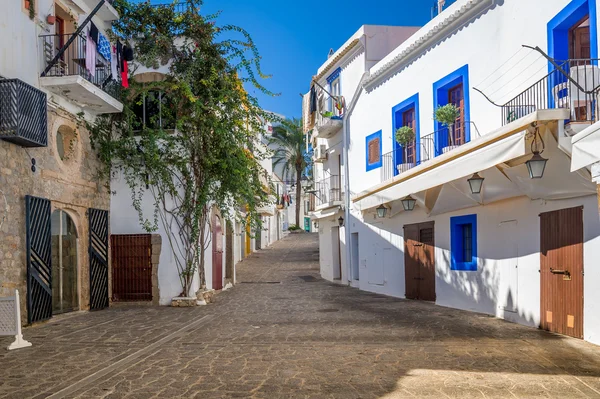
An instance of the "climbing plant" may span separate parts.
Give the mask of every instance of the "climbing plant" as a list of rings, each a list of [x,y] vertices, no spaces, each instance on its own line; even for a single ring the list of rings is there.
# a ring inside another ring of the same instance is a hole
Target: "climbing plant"
[[[93,145],[104,165],[100,173],[105,179],[119,174],[130,190],[133,204],[146,231],[155,231],[161,224],[167,234],[181,280],[183,296],[189,296],[194,276],[198,273],[201,286],[205,286],[204,258],[210,243],[210,215],[214,208],[219,209],[222,216],[250,225],[253,232],[260,227],[261,219],[256,210],[270,202],[270,183],[260,163],[266,157],[258,144],[265,120],[273,118],[260,109],[257,99],[244,90],[244,84],[268,95],[276,95],[264,87],[260,80],[269,78],[261,72],[259,53],[249,34],[241,28],[229,25],[220,27],[215,23],[217,15],[205,16],[199,12],[202,1],[194,0],[157,6],[120,0],[113,2],[122,17],[114,24],[112,38],[128,44],[134,49],[135,61],[129,70],[132,77],[141,66],[165,72],[162,77],[142,84],[133,77],[120,99],[124,106],[123,113],[99,117],[87,125]],[[160,117],[152,120],[141,120],[135,112],[149,97],[159,101]],[[143,206],[150,197],[154,205],[152,212],[145,211]]]

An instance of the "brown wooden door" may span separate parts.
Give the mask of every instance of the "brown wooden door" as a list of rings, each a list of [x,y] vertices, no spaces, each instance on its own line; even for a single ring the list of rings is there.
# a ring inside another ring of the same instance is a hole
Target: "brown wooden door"
[[[570,35],[571,42],[570,45],[570,59],[591,59],[591,48],[590,31],[589,26],[584,26],[582,27],[578,27],[571,30]]]
[[[465,143],[464,130],[465,130],[464,123],[465,125],[464,116],[464,88],[462,82],[460,84],[448,90],[448,103],[453,104],[459,109],[461,115],[457,119],[453,127],[453,131],[451,133],[453,141],[450,145],[461,145]]]
[[[212,245],[213,249],[213,254],[212,261],[213,267],[212,269],[213,273],[212,281],[213,289],[218,290],[222,289],[223,285],[223,270],[222,266],[223,254],[223,250],[222,229],[221,220],[219,216],[215,215],[213,218]]]
[[[403,146],[403,157],[404,155],[403,163],[416,163],[415,148],[415,140]],[[407,126],[413,129],[413,131],[416,135],[416,131],[415,108],[413,107],[406,111],[402,114],[403,126]]]
[[[435,289],[434,224],[432,221],[426,223],[404,225],[405,256],[405,279],[406,289],[405,296],[409,299],[418,299],[430,301],[435,301],[436,298]]]
[[[583,338],[583,207],[577,207],[540,214],[540,241],[541,315],[541,323],[540,328],[550,331],[579,338]]]

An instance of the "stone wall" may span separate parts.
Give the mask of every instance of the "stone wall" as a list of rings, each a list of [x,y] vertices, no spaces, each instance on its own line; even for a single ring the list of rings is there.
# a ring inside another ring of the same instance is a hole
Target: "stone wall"
[[[65,210],[73,220],[77,229],[78,239],[78,274],[79,309],[89,309],[88,225],[86,212],[88,208],[109,209],[110,194],[108,189],[96,178],[100,163],[91,147],[88,132],[82,127],[78,127],[74,116],[63,111],[48,108],[48,148],[25,148],[0,140],[0,189],[7,201],[0,196],[0,219],[5,216],[0,232],[0,296],[12,295],[15,289],[20,289],[22,317],[26,321],[26,246],[25,223],[25,195],[32,195],[52,200],[52,210],[61,209]],[[32,171],[32,157],[36,162],[36,171]],[[62,142],[57,146],[57,136]]]

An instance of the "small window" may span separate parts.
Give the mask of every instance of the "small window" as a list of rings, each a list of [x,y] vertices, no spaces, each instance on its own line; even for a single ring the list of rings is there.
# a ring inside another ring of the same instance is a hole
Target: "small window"
[[[173,104],[169,97],[160,91],[149,91],[140,95],[137,102],[133,105],[133,111],[135,115],[134,130],[141,130],[145,127],[151,129],[175,129],[175,117]]]
[[[382,152],[381,131],[380,131],[366,137],[366,160],[367,166],[366,170],[368,171],[382,166]]]
[[[451,217],[451,270],[477,271],[477,224],[476,215],[464,215],[466,216]]]

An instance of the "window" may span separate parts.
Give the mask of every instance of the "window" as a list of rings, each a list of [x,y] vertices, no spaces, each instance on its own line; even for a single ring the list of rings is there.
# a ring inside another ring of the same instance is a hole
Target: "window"
[[[398,165],[405,164],[414,164],[418,163],[423,155],[417,143],[420,142],[419,127],[419,96],[418,93],[392,108],[392,116],[393,120],[392,127],[392,147],[394,151],[393,155],[394,159],[394,175],[399,174]],[[395,135],[396,130],[404,126],[411,126],[415,135],[415,142],[411,143],[407,146],[403,146],[396,142]]]
[[[329,86],[329,91],[332,96],[341,96],[341,89],[340,78],[341,68],[339,68],[331,74],[327,79]],[[339,116],[340,112],[335,106],[335,102],[333,98],[334,97],[330,97],[328,101],[328,106],[327,104],[328,111],[332,112],[335,116]]]
[[[381,136],[382,132],[381,130],[377,132],[366,137],[366,170],[369,171],[378,168],[382,166],[382,147]]]
[[[173,103],[167,95],[159,91],[149,91],[140,95],[137,102],[134,104],[133,111],[136,117],[134,124],[134,130],[142,130],[143,128],[156,129],[160,128],[167,129],[175,129],[175,113]]]
[[[460,111],[460,116],[452,126],[446,127],[436,120],[435,133],[435,157],[449,150],[454,146],[462,145],[470,141],[470,130],[469,126],[470,114],[470,108],[468,72],[468,64],[456,70],[433,84],[434,97],[434,110],[441,106],[449,104],[454,104]]]
[[[455,217],[451,217],[451,270],[473,271],[477,271],[477,219],[475,214]]]

